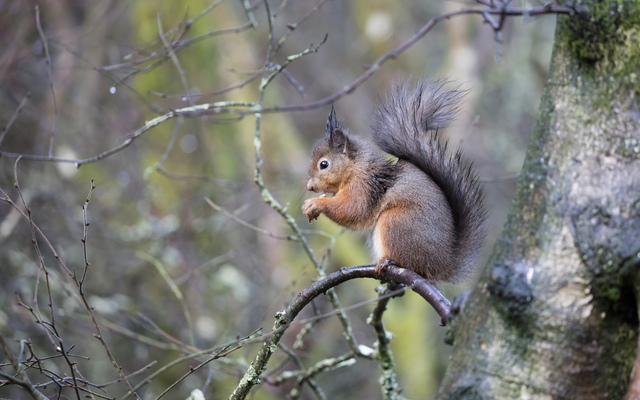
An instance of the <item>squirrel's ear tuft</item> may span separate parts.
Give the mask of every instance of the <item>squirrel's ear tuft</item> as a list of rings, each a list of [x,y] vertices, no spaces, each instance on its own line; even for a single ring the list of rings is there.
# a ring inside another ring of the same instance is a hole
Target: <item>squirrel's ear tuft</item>
[[[335,130],[341,130],[341,126],[337,120],[335,112],[334,106],[332,103],[332,108],[329,116],[327,122],[326,128],[325,137],[330,140],[333,132]]]
[[[329,145],[335,150],[339,153],[346,154],[349,140],[345,133],[339,128],[333,130],[329,138]]]
[[[326,129],[326,133],[325,137],[328,142],[330,147],[340,153],[346,154],[349,142],[349,139],[345,133],[344,133],[340,124],[337,120],[333,103],[332,108],[328,119]]]

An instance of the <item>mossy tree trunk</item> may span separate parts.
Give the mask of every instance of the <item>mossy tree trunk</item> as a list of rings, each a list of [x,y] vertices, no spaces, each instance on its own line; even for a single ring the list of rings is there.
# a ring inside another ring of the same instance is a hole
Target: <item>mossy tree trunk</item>
[[[622,399],[630,386],[638,344],[638,299],[640,295],[640,94],[640,1],[603,1],[581,1],[586,16],[559,16],[549,76],[513,204],[503,231],[492,256],[479,282],[464,301],[450,328],[450,338],[454,345],[452,360],[438,395],[438,399],[483,398],[506,399],[562,398],[573,399]]]

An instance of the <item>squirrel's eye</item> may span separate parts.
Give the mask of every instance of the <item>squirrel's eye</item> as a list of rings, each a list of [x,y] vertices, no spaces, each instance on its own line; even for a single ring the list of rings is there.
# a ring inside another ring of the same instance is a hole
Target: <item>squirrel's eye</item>
[[[320,169],[324,169],[328,168],[329,164],[329,162],[325,160],[324,160],[319,163],[319,165]]]

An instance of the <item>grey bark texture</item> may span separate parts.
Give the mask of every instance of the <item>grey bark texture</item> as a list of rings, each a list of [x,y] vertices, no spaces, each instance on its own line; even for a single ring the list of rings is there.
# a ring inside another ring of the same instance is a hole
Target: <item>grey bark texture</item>
[[[640,247],[640,1],[584,1],[579,4],[586,14],[559,17],[549,75],[513,203],[503,231],[479,282],[464,299],[457,299],[458,314],[452,317],[448,339],[454,346],[451,363],[438,394],[437,399],[622,399],[629,388],[628,398],[634,398],[631,381],[638,344],[638,310]]]

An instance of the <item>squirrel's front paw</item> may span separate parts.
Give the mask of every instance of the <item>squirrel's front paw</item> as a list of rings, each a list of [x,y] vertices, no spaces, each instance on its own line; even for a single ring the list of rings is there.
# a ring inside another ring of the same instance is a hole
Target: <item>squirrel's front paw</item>
[[[305,200],[302,206],[302,210],[303,214],[307,216],[307,217],[310,222],[313,220],[317,219],[321,212],[316,203],[317,198],[313,198]]]

